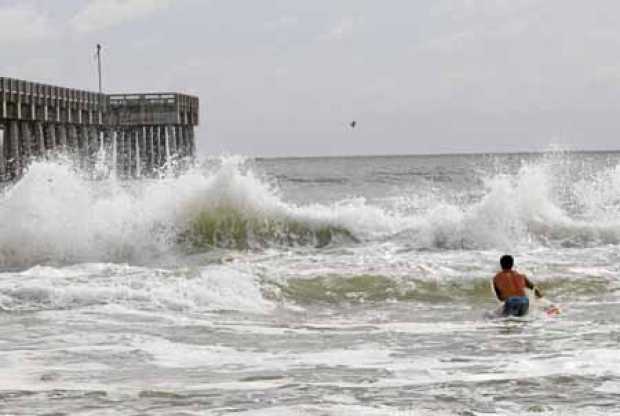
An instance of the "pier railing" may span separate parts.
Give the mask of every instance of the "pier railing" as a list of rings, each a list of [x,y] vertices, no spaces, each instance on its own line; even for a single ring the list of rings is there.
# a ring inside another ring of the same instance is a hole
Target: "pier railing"
[[[2,105],[0,119],[23,120],[51,122],[62,122],[82,124],[103,124],[103,116],[107,108],[107,97],[103,94],[86,91],[3,77],[0,77],[0,98]]]
[[[118,124],[137,125],[172,124],[185,125],[197,125],[199,121],[199,101],[197,97],[176,93],[146,93],[142,94],[114,94],[108,96],[110,113],[113,122]]]

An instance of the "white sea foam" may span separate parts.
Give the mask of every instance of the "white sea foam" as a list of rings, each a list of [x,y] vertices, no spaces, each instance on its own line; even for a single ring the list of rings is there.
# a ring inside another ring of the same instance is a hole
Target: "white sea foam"
[[[0,307],[6,310],[40,310],[73,308],[94,305],[119,305],[135,310],[196,311],[240,310],[250,312],[262,313],[270,311],[275,305],[263,298],[257,277],[247,272],[231,266],[209,266],[195,270],[176,269],[172,271],[151,269],[110,264],[90,264],[59,269],[48,267],[36,267],[21,273],[0,273]]]

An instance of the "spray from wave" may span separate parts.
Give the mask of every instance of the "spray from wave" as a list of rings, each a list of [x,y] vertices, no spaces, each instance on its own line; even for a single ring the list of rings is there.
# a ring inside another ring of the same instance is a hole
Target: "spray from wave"
[[[84,179],[67,160],[34,162],[21,180],[3,191],[0,200],[0,267],[11,267],[96,261],[148,261],[170,254],[202,252],[214,248],[253,250],[269,247],[322,247],[371,241],[392,241],[414,249],[511,249],[522,246],[579,247],[620,243],[620,169],[615,166],[572,181],[555,171],[558,164],[554,159],[525,163],[515,174],[497,174],[482,178],[483,187],[471,184],[470,198],[464,203],[446,202],[447,198],[433,197],[414,189],[401,196],[414,205],[421,197],[426,200],[423,209],[411,210],[404,204],[397,208],[368,201],[362,197],[336,200],[330,204],[296,204],[285,201],[277,187],[258,177],[244,159],[237,157],[222,158],[216,166],[206,169],[195,168],[184,175],[160,179],[122,182],[111,178],[95,181]]]

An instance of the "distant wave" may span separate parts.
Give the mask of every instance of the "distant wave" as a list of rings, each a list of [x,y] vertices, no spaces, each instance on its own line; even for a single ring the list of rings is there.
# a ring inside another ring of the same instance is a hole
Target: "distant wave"
[[[348,178],[328,177],[309,178],[299,177],[294,177],[286,175],[278,175],[277,179],[284,181],[296,183],[321,184],[345,184],[349,182]]]

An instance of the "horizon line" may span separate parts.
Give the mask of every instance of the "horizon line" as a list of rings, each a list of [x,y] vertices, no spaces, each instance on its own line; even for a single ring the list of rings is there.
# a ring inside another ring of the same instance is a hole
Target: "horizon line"
[[[559,153],[620,153],[620,149],[550,149],[548,150],[534,150],[512,151],[477,151],[465,152],[461,151],[452,153],[448,152],[412,153],[405,153],[399,154],[395,153],[375,154],[360,154],[338,155],[312,155],[304,156],[300,155],[278,156],[262,156],[242,155],[257,160],[292,159],[317,159],[340,158],[366,158],[375,157],[390,158],[405,157],[452,156],[473,156],[496,155],[503,155],[507,156],[514,155],[529,155]],[[223,152],[218,155],[210,154],[203,156],[207,157],[219,157],[227,152]]]

